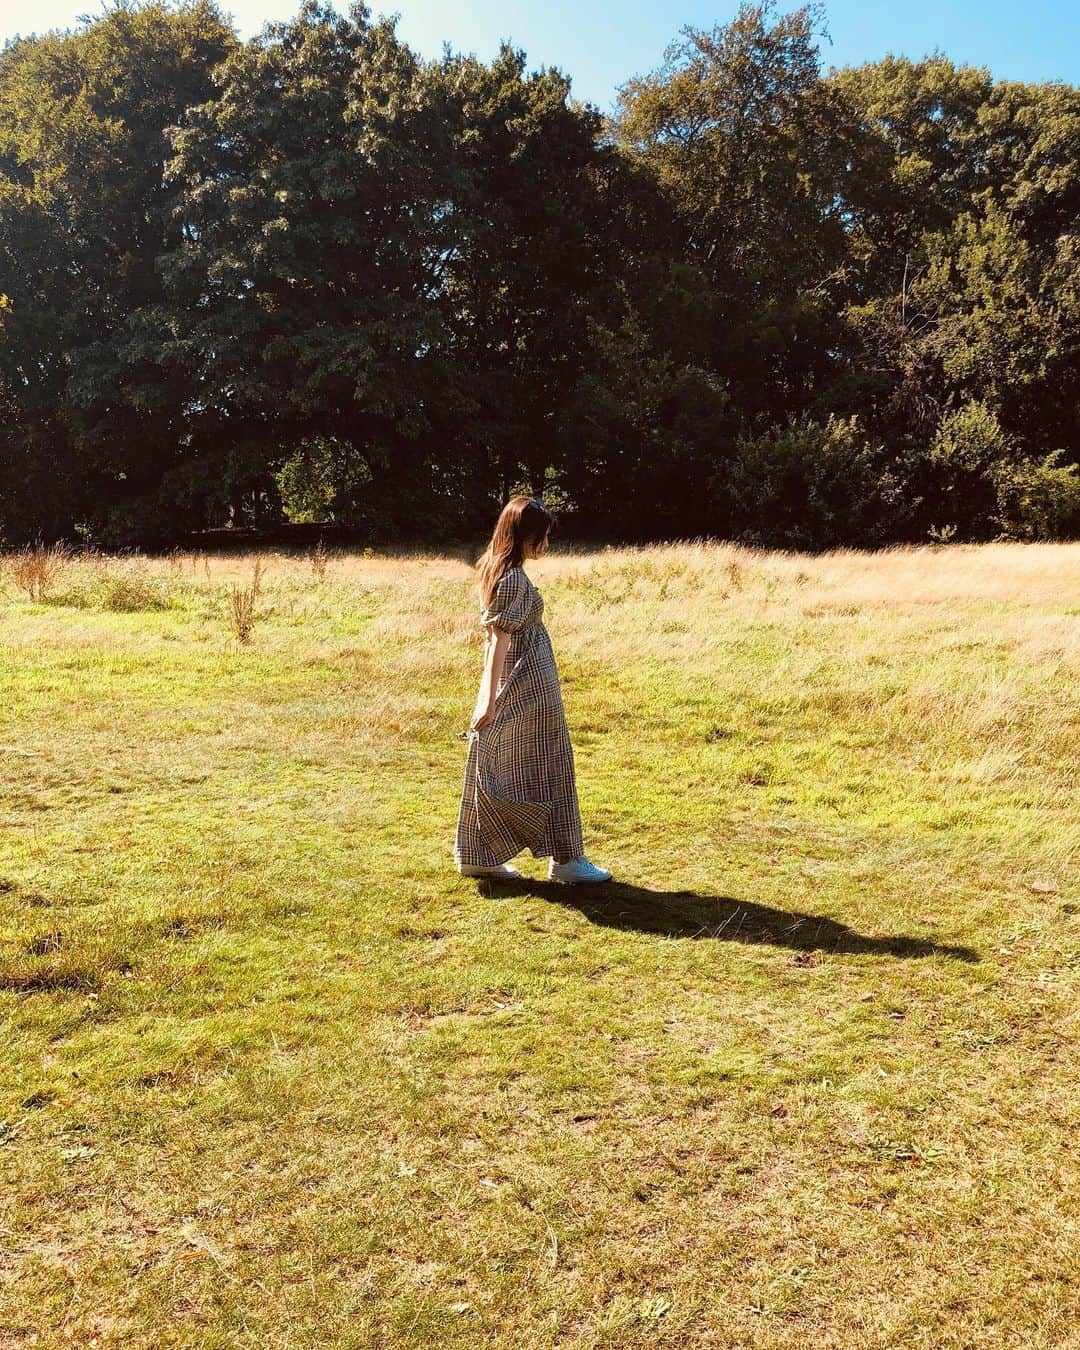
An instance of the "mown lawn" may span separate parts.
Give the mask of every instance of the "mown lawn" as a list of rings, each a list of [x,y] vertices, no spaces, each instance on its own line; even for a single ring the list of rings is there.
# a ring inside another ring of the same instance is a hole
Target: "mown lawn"
[[[254,559],[88,560],[69,566],[40,604],[5,585],[0,608],[0,1344],[240,1347],[1067,1346],[1080,1344],[1077,1043],[1080,972],[1077,785],[1080,546],[983,546],[805,558],[690,545],[551,558],[534,566],[565,682],[590,855],[616,871],[616,885],[578,892],[539,881],[500,889],[457,878],[449,857],[480,653],[467,565],[453,558],[333,558],[323,579],[305,558],[268,555],[251,646],[230,637],[228,587],[250,579]]]

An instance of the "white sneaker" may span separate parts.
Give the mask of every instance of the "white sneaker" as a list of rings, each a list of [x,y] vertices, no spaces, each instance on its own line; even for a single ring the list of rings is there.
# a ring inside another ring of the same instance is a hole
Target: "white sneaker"
[[[521,873],[515,868],[506,863],[495,866],[489,867],[458,864],[458,870],[461,876],[469,877],[508,880],[520,879]]]
[[[612,872],[595,866],[585,856],[558,865],[553,858],[549,864],[549,880],[570,884],[607,882],[612,879]]]

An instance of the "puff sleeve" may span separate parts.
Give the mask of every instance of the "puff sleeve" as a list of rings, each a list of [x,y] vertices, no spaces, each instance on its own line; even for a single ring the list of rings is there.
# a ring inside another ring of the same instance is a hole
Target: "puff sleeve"
[[[522,628],[528,615],[529,603],[528,584],[522,569],[511,569],[498,582],[490,602],[481,612],[481,625],[485,627],[492,626],[512,634]]]

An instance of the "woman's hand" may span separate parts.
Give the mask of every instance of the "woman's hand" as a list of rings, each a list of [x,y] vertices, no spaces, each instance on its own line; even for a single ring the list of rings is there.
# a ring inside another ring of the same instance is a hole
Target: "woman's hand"
[[[491,721],[492,715],[492,709],[486,707],[478,707],[474,713],[472,721],[470,725],[470,730],[479,731]]]

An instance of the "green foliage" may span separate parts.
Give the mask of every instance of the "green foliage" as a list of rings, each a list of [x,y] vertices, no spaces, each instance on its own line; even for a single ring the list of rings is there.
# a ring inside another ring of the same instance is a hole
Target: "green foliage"
[[[565,433],[575,449],[564,476],[573,503],[580,503],[580,519],[574,525],[583,533],[637,537],[685,536],[717,533],[717,519],[708,498],[708,480],[715,467],[713,444],[729,424],[729,399],[719,377],[691,360],[679,361],[654,346],[645,317],[628,305],[616,327],[593,326],[594,369],[583,375],[567,412]],[[593,501],[603,502],[602,512],[590,508]]]
[[[174,606],[176,583],[151,572],[142,560],[136,559],[113,559],[89,553],[81,566],[71,565],[67,570],[66,585],[49,593],[49,603],[64,608],[80,609],[92,612],[144,613],[168,610]]]
[[[119,509],[141,524],[162,475],[183,447],[182,403],[192,395],[171,385],[152,356],[131,342],[130,326],[142,310],[159,302],[162,291],[160,256],[179,242],[171,214],[174,195],[162,172],[168,152],[167,128],[211,93],[210,71],[235,39],[210,0],[191,0],[175,6],[156,1],[118,5],[72,32],[14,41],[0,52],[0,286],[7,298],[0,350],[0,523],[16,535],[71,535],[76,519],[95,527]]]
[[[172,604],[168,584],[137,569],[128,567],[117,570],[106,570],[98,575],[96,589],[99,607],[106,611],[126,613],[168,610]]]
[[[341,523],[350,521],[350,511],[335,508],[343,494],[349,499],[370,480],[371,474],[367,464],[350,455],[350,447],[329,438],[315,438],[301,444],[282,464],[275,477],[285,515],[294,523]]]
[[[821,283],[843,260],[845,238],[839,197],[847,140],[837,121],[838,105],[821,79],[813,28],[822,21],[818,6],[805,6],[772,22],[773,5],[744,4],[731,24],[707,31],[685,28],[658,71],[623,86],[614,131],[624,152],[656,178],[674,207],[684,258],[700,270],[699,284],[709,286],[711,334],[716,364],[732,383],[738,403],[748,417],[760,412],[776,414],[806,401],[820,372],[833,312]]]
[[[275,475],[285,515],[291,521],[298,523],[326,523],[332,520],[332,505],[337,489],[337,477],[330,444],[325,439],[305,443],[285,461]]]
[[[17,40],[0,50],[0,533],[12,540],[79,538],[100,544],[171,540],[206,525],[332,522],[388,539],[477,533],[514,483],[561,493],[569,529],[639,537],[725,532],[766,539],[851,541],[1072,531],[1068,467],[1080,453],[1080,89],[1002,81],[937,55],[918,62],[896,57],[823,75],[817,42],[824,16],[814,4],[780,15],[771,1],[744,5],[727,25],[683,30],[655,71],[626,83],[611,121],[573,98],[569,78],[505,44],[490,63],[451,52],[427,64],[363,4],[342,13],[314,1],[243,43],[211,0],[130,0],[67,32]],[[799,484],[808,491],[806,520],[797,521]]]
[[[961,539],[994,534],[993,514],[997,501],[995,478],[1000,466],[1008,462],[1012,449],[996,414],[984,403],[972,401],[942,418],[926,451],[910,451],[906,464],[910,480],[918,485],[934,528],[950,527]]]
[[[426,74],[386,21],[373,24],[360,6],[346,19],[308,2],[291,24],[271,24],[247,45],[237,47],[214,74],[215,97],[193,110],[175,136],[169,176],[179,195],[180,246],[167,258],[168,307],[150,318],[149,338],[184,382],[201,391],[188,423],[208,465],[226,476],[231,496],[264,492],[297,444],[320,437],[342,439],[373,470],[385,466],[394,479],[428,475],[432,423],[428,411],[440,403],[441,369],[433,358],[443,325],[428,298],[443,236],[439,208],[447,193],[446,150],[436,106],[425,95]],[[251,447],[243,458],[223,461],[230,444]]]
[[[732,534],[751,542],[814,550],[846,543],[874,545],[902,533],[909,507],[902,490],[902,482],[885,458],[883,448],[870,443],[857,417],[842,419],[831,416],[821,423],[805,415],[756,436],[739,438],[733,455],[713,480],[713,494]]]
[[[1063,452],[1058,450],[1039,460],[1000,460],[992,473],[997,499],[995,521],[1004,537],[1028,540],[1056,540],[1080,537],[1080,472],[1076,464],[1065,463]]]
[[[929,444],[944,411],[970,400],[987,402],[997,411],[1018,455],[1043,453],[1047,444],[1066,444],[1074,458],[1080,445],[1080,313],[1074,223],[1080,216],[1080,91],[1062,86],[995,83],[986,72],[955,66],[942,56],[918,63],[892,58],[829,77],[864,138],[864,152],[853,158],[845,193],[850,203],[849,260],[838,300],[846,306],[843,370],[823,390],[828,397],[851,400],[891,444]]]
[[[618,215],[625,186],[621,165],[612,148],[603,143],[601,121],[595,110],[571,100],[569,81],[556,69],[528,73],[524,53],[504,45],[490,66],[470,58],[448,57],[432,76],[440,83],[453,142],[455,170],[447,216],[446,251],[441,263],[440,310],[445,319],[447,357],[468,382],[455,381],[453,438],[468,451],[465,458],[502,497],[519,474],[538,489],[549,467],[574,464],[579,440],[565,415],[583,375],[596,365],[590,331],[618,306],[617,282],[624,268]]]
[[[997,417],[985,404],[973,402],[942,419],[928,455],[928,461],[952,482],[984,476],[1009,454],[1009,446]]]

